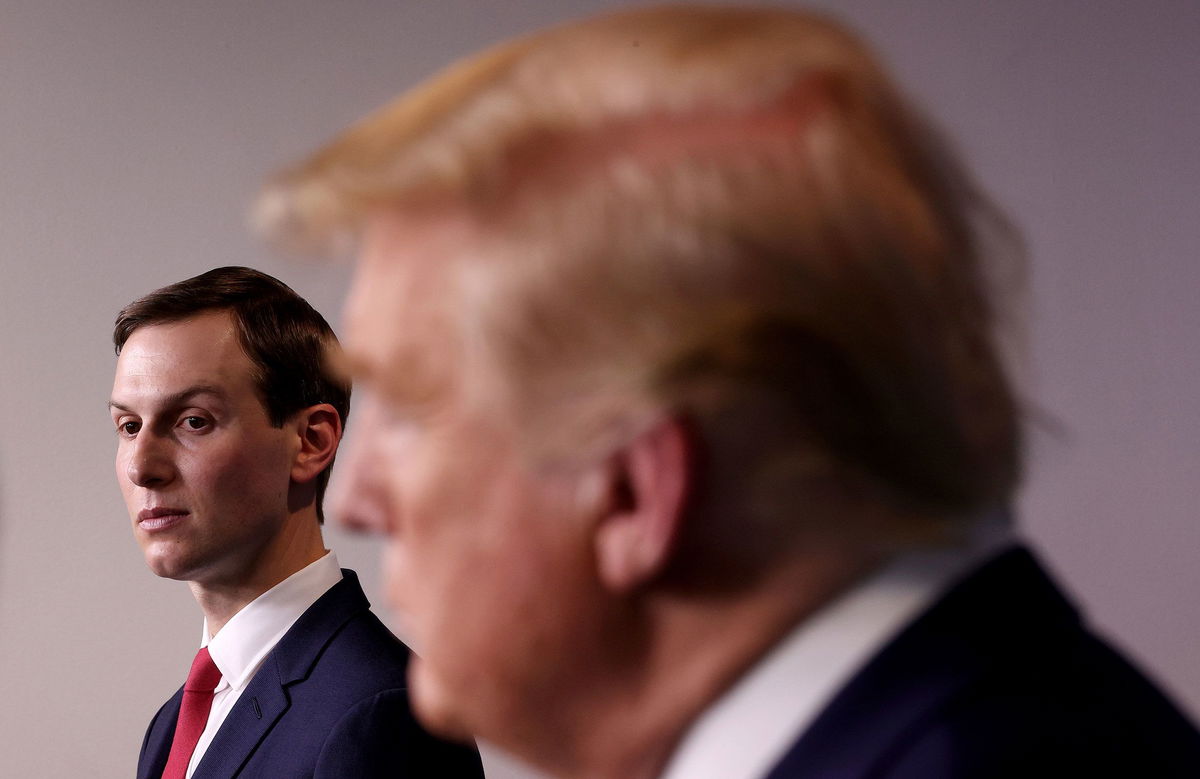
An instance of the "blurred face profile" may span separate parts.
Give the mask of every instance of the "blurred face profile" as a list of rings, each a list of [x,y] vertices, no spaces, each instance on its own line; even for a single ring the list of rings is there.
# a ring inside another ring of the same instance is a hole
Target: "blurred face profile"
[[[485,403],[468,402],[461,382],[464,365],[452,322],[455,298],[449,281],[455,256],[475,249],[470,227],[451,218],[402,221],[390,218],[369,227],[347,308],[346,348],[361,399],[358,425],[332,499],[332,511],[345,525],[386,535],[384,565],[390,604],[399,611],[417,655],[410,667],[410,687],[417,713],[427,726],[449,734],[475,733],[505,744],[519,738],[523,712],[545,710],[561,698],[571,675],[568,658],[586,662],[590,548],[586,542],[587,517],[576,504],[570,478],[531,472],[503,415]]]
[[[215,585],[236,585],[251,579],[285,527],[293,443],[284,429],[272,427],[256,390],[250,360],[241,349],[230,314],[217,311],[170,323],[143,326],[132,333],[118,358],[110,405],[112,421],[117,438],[116,473],[137,541],[151,570],[158,576]]]

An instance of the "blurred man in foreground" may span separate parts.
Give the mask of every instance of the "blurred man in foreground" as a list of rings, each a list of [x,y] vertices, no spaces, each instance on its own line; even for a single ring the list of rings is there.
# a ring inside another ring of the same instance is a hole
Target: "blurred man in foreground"
[[[279,280],[248,268],[219,268],[155,291],[126,306],[117,317],[114,338],[118,359],[110,407],[117,440],[116,472],[139,545],[156,576],[187,581],[205,617],[202,642],[184,686],[157,713],[146,734],[138,764],[138,779],[258,777],[479,777],[481,772],[476,751],[432,737],[412,717],[405,685],[408,651],[374,615],[353,571],[341,569],[321,538],[322,498],[349,409],[350,387],[328,365],[338,341],[322,316]]]
[[[1019,412],[994,341],[988,266],[1006,246],[1002,221],[860,43],[836,25],[803,12],[677,7],[616,14],[531,35],[460,63],[367,119],[267,188],[258,215],[279,239],[304,243],[358,240],[359,266],[348,308],[348,365],[370,392],[339,513],[351,525],[386,534],[390,593],[410,624],[421,656],[409,669],[416,712],[435,731],[478,734],[565,777],[969,777],[995,775],[1192,774],[1200,769],[1200,742],[1193,727],[1141,676],[1092,634],[1012,531],[1004,509],[1019,481]]]

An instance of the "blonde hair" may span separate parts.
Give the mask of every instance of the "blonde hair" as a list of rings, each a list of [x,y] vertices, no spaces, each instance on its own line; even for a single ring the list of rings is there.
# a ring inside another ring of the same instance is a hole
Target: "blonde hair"
[[[462,262],[457,306],[470,363],[503,377],[507,401],[539,450],[550,457],[597,456],[664,410],[695,418],[707,443],[710,490],[741,490],[768,522],[794,513],[805,484],[829,481],[934,521],[969,514],[1006,497],[1018,478],[1019,429],[1015,403],[995,346],[983,256],[1004,220],[975,191],[961,167],[910,109],[862,43],[831,21],[801,11],[698,7],[667,7],[623,12],[549,30],[492,49],[446,71],[358,124],[308,161],[271,182],[258,205],[259,222],[278,239],[309,244],[355,235],[372,214],[443,201],[464,205],[490,228],[491,249]]]

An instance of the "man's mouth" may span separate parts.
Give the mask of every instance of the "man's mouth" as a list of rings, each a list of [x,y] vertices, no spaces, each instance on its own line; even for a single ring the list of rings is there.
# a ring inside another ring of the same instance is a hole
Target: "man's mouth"
[[[181,522],[188,516],[189,512],[185,509],[170,507],[145,508],[137,514],[137,523],[139,528],[148,532],[154,532],[167,529]]]

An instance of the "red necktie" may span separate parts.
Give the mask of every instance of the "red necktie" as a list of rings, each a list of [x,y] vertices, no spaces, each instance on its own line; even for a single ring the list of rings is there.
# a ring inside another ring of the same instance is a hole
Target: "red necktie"
[[[184,692],[171,748],[162,779],[185,779],[190,760],[198,741],[206,726],[215,688],[221,679],[221,673],[211,659],[207,648],[201,648],[195,657],[184,686]]]

